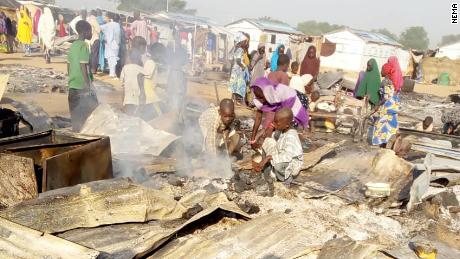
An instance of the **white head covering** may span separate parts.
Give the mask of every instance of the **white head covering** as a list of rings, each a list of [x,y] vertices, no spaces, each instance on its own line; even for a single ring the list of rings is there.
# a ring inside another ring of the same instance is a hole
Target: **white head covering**
[[[290,81],[290,87],[304,94],[305,94],[305,86],[311,81],[313,77],[309,74],[304,74],[306,75],[300,76],[297,75],[292,77]]]
[[[38,33],[40,38],[44,44],[47,48],[52,48],[54,44],[54,39],[56,32],[56,26],[53,15],[51,11],[48,7],[44,7],[44,12],[40,19],[38,23]]]
[[[238,32],[235,38],[235,42],[238,43],[249,39],[248,38],[243,32]]]

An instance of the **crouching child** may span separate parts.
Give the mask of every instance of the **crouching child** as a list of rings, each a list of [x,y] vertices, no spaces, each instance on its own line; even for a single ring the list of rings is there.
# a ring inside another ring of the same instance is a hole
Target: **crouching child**
[[[296,130],[292,128],[293,114],[291,109],[284,108],[276,112],[274,122],[274,126],[277,132],[274,133],[275,136],[279,134],[279,136],[275,138],[266,138],[262,146],[265,156],[262,162],[255,166],[256,171],[269,170],[272,177],[276,178],[279,181],[285,182],[287,187],[289,187],[295,177],[298,176],[303,165],[303,151],[300,139]]]

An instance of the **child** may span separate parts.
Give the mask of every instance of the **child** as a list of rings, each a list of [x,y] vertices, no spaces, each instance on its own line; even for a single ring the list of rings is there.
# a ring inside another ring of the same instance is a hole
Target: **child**
[[[141,87],[143,90],[143,80],[144,82],[143,68],[137,64],[139,56],[137,53],[131,52],[128,57],[126,64],[123,68],[121,75],[121,79],[123,83],[124,93],[123,109],[125,113],[129,115],[134,116],[138,115],[139,111],[139,106],[143,103],[141,100]]]
[[[68,100],[72,123],[73,131],[79,132],[86,120],[98,105],[97,98],[91,86],[93,78],[90,69],[90,52],[85,40],[90,40],[92,37],[92,26],[87,22],[83,20],[78,22],[75,27],[79,37],[71,46],[68,56],[68,61],[69,91]]]
[[[416,130],[421,131],[428,132],[432,132],[433,130],[433,118],[430,116],[429,116],[425,118],[423,122],[418,123],[416,126]]]
[[[303,150],[297,131],[292,128],[293,114],[291,109],[283,108],[276,112],[274,122],[275,129],[280,132],[280,136],[276,140],[273,138],[266,138],[262,146],[263,151],[266,155],[262,162],[255,166],[256,171],[261,171],[270,161],[271,167],[272,165],[271,172],[272,176],[276,176],[279,181],[284,181],[288,187],[299,173],[303,165]]]
[[[295,76],[299,76],[299,63],[297,61],[293,61],[295,62],[292,62],[291,67],[291,71],[287,73],[290,80]]]
[[[278,59],[277,67],[278,71],[272,72],[268,75],[268,79],[270,79],[275,85],[282,84],[289,86],[289,78],[287,74],[288,69],[290,60],[288,56],[283,54],[281,54]]]

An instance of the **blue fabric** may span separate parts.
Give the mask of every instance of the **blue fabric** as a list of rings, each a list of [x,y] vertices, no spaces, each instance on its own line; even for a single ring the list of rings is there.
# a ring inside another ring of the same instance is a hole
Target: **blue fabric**
[[[277,65],[279,57],[279,49],[285,46],[283,45],[279,45],[274,53],[273,53],[271,61],[271,71],[273,72],[277,71]]]
[[[208,33],[207,48],[208,51],[214,51],[216,48],[216,35],[212,33]]]
[[[99,50],[99,68],[101,72],[104,72],[105,66],[105,51],[104,39],[104,35],[101,31],[100,36],[100,40],[99,45],[100,43]]]

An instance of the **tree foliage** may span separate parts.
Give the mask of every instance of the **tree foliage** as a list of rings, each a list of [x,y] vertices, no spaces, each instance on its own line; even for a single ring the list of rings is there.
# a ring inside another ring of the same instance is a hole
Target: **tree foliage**
[[[343,28],[346,26],[343,26],[334,24],[330,24],[326,22],[319,22],[312,20],[308,21],[302,22],[298,24],[297,29],[307,35],[319,35]]]
[[[451,35],[447,35],[443,36],[439,45],[442,46],[450,44],[459,42],[460,40],[460,34],[455,34],[457,35],[452,34]]]
[[[379,33],[388,37],[396,41],[398,41],[398,36],[395,34],[391,32],[387,29],[385,28],[381,28],[383,29],[375,29],[371,31],[374,32]]]
[[[415,27],[410,27],[401,33],[400,38],[400,43],[404,45],[405,47],[414,49],[423,50],[427,49],[429,44],[429,40],[428,35],[424,27],[418,26],[413,26]]]
[[[197,11],[192,9],[187,9],[187,2],[183,0],[124,0],[115,0],[118,4],[118,9],[125,11],[139,11],[144,12],[153,13],[161,11],[166,11],[167,7],[167,4],[169,4],[169,11],[172,12],[191,14],[193,14]]]

